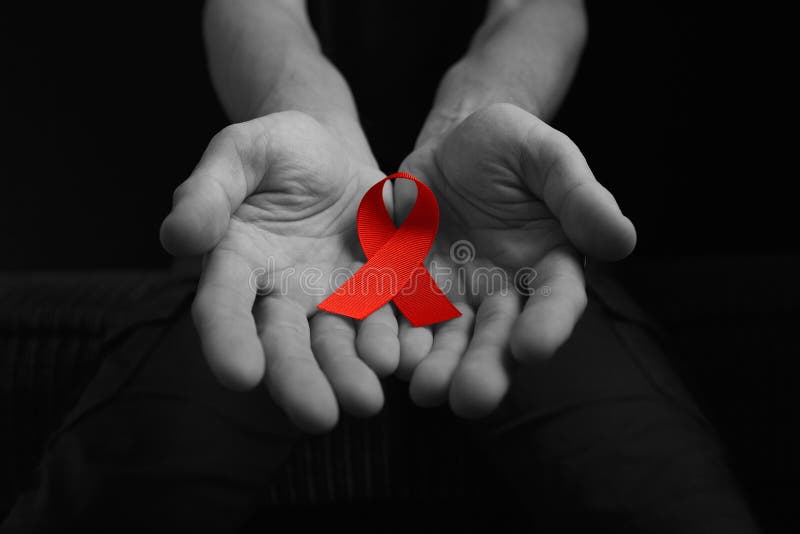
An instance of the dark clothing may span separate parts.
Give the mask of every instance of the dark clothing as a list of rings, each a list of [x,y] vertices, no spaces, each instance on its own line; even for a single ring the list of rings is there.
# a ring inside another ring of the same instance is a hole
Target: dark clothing
[[[500,410],[484,422],[459,425],[444,409],[436,412],[442,436],[430,432],[431,448],[453,428],[462,428],[478,452],[476,458],[488,465],[499,487],[483,488],[486,495],[509,490],[514,499],[512,523],[522,527],[543,527],[567,533],[591,526],[593,532],[751,533],[757,530],[728,470],[713,432],[673,374],[645,318],[609,280],[591,275],[590,305],[569,341],[549,363],[515,369],[513,387]],[[259,511],[270,521],[263,496],[301,436],[273,404],[263,387],[247,393],[230,392],[217,384],[204,363],[188,313],[192,286],[183,285],[149,300],[160,309],[143,309],[136,327],[107,356],[97,376],[49,444],[38,473],[38,485],[22,495],[0,530],[4,533],[76,530],[82,527],[140,531],[145,528],[176,528],[220,532],[237,530]],[[405,401],[405,388],[389,382],[386,413]],[[431,412],[416,409],[409,420],[429,418]],[[173,303],[165,314],[165,298]],[[157,319],[144,321],[150,312]]]

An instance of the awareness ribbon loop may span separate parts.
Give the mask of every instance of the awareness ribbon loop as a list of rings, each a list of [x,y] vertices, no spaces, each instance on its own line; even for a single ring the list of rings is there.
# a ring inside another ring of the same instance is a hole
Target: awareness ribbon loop
[[[462,315],[443,293],[422,263],[433,243],[438,228],[439,212],[437,201],[432,191],[423,183],[411,174],[400,172],[388,176],[371,187],[362,198],[357,214],[357,229],[360,243],[368,261],[327,298],[318,305],[319,309],[361,320],[392,300],[402,314],[415,326],[423,326],[448,320]],[[417,199],[411,211],[399,228],[395,226],[385,207],[382,194],[385,181],[394,179],[412,180],[417,186]]]

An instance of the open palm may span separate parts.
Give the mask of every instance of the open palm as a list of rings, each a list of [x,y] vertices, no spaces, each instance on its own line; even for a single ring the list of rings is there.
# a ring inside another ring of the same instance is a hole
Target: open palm
[[[464,315],[431,328],[414,328],[404,321],[400,324],[401,371],[411,376],[411,395],[419,405],[436,405],[448,399],[457,414],[469,417],[481,416],[494,409],[507,392],[513,360],[528,362],[548,357],[567,339],[586,304],[581,253],[601,259],[619,259],[629,254],[636,242],[632,223],[623,216],[612,196],[594,178],[578,148],[568,138],[524,110],[501,103],[476,112],[448,133],[424,144],[407,157],[401,168],[429,184],[440,203],[440,230],[428,261],[452,279],[442,286]],[[397,211],[406,211],[414,195],[401,183],[394,186]]]
[[[388,305],[360,323],[316,310],[316,306],[345,276],[358,268],[359,251],[355,234],[355,214],[363,193],[383,175],[375,168],[353,160],[335,137],[309,116],[296,112],[283,112],[228,127],[214,138],[191,177],[176,190],[173,209],[162,225],[162,241],[168,250],[177,255],[207,253],[192,312],[204,353],[213,372],[227,386],[244,389],[265,381],[273,398],[299,427],[309,431],[325,431],[337,422],[338,406],[355,415],[367,416],[379,410],[384,400],[377,376],[393,372],[398,358],[397,323]]]

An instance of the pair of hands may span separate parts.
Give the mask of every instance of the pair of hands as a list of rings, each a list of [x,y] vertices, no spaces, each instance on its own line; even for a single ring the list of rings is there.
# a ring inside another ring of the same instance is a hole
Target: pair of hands
[[[356,234],[355,214],[363,193],[385,175],[373,165],[349,156],[340,139],[308,115],[298,112],[281,112],[227,127],[213,138],[194,173],[175,191],[173,209],[162,224],[162,244],[174,255],[207,254],[192,312],[209,366],[223,384],[236,389],[249,389],[264,381],[274,400],[302,430],[319,433],[335,426],[340,408],[355,416],[368,416],[380,411],[384,400],[379,378],[393,373],[410,380],[410,393],[417,405],[432,406],[447,402],[461,417],[480,417],[495,409],[507,391],[513,366],[548,358],[567,339],[586,304],[581,254],[608,261],[626,256],[636,243],[633,225],[620,211],[611,194],[595,180],[578,148],[567,137],[525,111],[509,104],[496,104],[472,114],[457,126],[419,146],[400,166],[432,188],[440,204],[440,229],[428,259],[454,275],[453,283],[441,284],[463,316],[431,327],[413,327],[388,304],[361,322],[320,311],[315,307],[344,280],[331,275],[343,268],[355,272],[363,258]],[[414,204],[414,185],[401,179],[385,189],[386,204],[400,216]],[[506,286],[522,268],[537,274],[529,297]],[[467,239],[477,254],[468,263],[450,253],[452,245]],[[479,269],[501,269],[508,277],[471,276]]]

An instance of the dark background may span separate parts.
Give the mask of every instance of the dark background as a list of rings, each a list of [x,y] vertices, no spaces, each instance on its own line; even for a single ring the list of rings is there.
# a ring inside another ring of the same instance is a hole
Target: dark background
[[[172,189],[187,177],[213,133],[227,124],[208,81],[200,32],[200,3],[66,3],[20,8],[4,13],[2,115],[4,130],[0,216],[5,239],[1,268],[157,267],[169,264],[157,241],[158,224],[169,208]],[[789,163],[794,122],[788,118],[788,76],[795,68],[793,34],[785,29],[788,12],[739,8],[736,3],[615,1],[589,3],[590,37],[582,67],[556,123],[581,146],[600,181],[610,187],[639,230],[638,256],[711,255],[722,253],[798,251],[793,222],[795,173]],[[482,14],[483,2],[363,2],[311,3],[326,50],[353,85],[367,131],[385,171],[392,171],[412,145],[443,69],[462,53]]]
[[[735,2],[624,2],[589,2],[590,38],[577,78],[555,123],[580,145],[599,180],[611,189],[640,232],[637,252],[620,268],[633,293],[675,333],[680,361],[732,450],[734,464],[764,523],[777,528],[792,521],[784,504],[798,499],[797,373],[797,287],[796,189],[794,94],[788,82],[796,69],[796,38],[788,11]],[[158,244],[158,226],[170,207],[172,189],[188,176],[211,136],[226,124],[207,77],[200,28],[200,3],[56,3],[2,9],[2,120],[0,214],[3,241],[0,270],[131,268],[167,268],[170,260]],[[390,173],[411,148],[443,69],[462,53],[483,12],[483,2],[311,2],[312,14],[326,51],[352,84],[365,127],[384,170]]]

